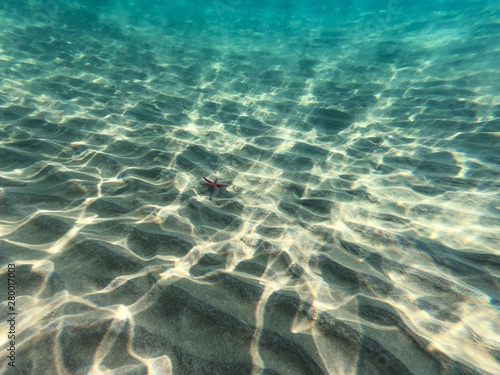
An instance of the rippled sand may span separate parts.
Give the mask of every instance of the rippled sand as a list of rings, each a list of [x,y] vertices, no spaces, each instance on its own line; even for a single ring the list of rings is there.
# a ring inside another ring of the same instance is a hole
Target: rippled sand
[[[105,9],[58,7],[49,18],[33,24],[33,4],[21,2],[26,8],[0,5],[0,135],[0,250],[2,280],[7,278],[7,263],[17,264],[17,371],[13,371],[2,354],[0,362],[5,374],[421,374],[494,374],[500,372],[499,282],[500,216],[500,73],[493,67],[499,59],[499,10],[470,8],[467,23],[461,13],[419,14],[398,12],[391,21],[372,28],[370,22],[380,16],[370,11],[356,18],[341,13],[328,23],[291,15],[263,20],[256,14],[237,15],[232,7],[204,8],[204,18],[180,5],[164,17],[153,10],[138,19]],[[215,191],[202,185],[202,176],[232,185]],[[7,324],[3,318],[0,341],[3,354],[7,347]]]

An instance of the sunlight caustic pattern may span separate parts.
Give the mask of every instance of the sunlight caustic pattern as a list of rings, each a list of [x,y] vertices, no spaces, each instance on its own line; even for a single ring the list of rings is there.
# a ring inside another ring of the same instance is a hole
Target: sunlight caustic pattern
[[[491,67],[498,60],[497,35],[482,34],[482,28],[494,29],[484,15],[492,10],[475,10],[481,22],[464,27],[460,14],[434,15],[444,30],[438,33],[416,16],[399,12],[391,27],[409,30],[403,38],[374,27],[359,35],[362,19],[348,17],[343,23],[311,22],[306,18],[274,19],[260,32],[260,19],[250,11],[244,18],[228,11],[218,20],[169,18],[165,24],[152,11],[132,26],[125,23],[124,14],[77,10],[61,2],[53,17],[36,26],[16,23],[17,14],[3,12],[0,33],[0,159],[0,216],[1,276],[6,277],[8,263],[17,263],[18,358],[26,373],[83,374],[213,374],[478,374],[499,372],[498,275],[500,204],[499,73]],[[449,30],[470,28],[467,39],[488,51],[484,56],[462,52],[463,43]],[[202,185],[202,176],[231,186],[214,190]],[[230,32],[223,25],[237,16],[239,26]],[[5,357],[0,359],[3,372],[10,373]],[[2,349],[8,345],[6,335],[0,335]]]

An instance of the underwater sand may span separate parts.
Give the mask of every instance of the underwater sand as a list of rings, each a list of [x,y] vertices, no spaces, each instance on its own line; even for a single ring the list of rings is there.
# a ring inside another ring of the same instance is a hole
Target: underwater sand
[[[398,10],[381,19],[379,11],[333,11],[331,18],[294,8],[272,11],[223,1],[206,4],[173,1],[168,9],[89,5],[58,2],[45,18],[34,17],[42,5],[21,1],[15,5],[0,4],[0,278],[6,279],[10,262],[16,264],[16,370],[2,354],[0,364],[4,374],[370,374],[500,374],[500,177],[500,50],[500,9],[471,6],[460,11]],[[3,354],[8,346],[6,312],[0,326],[0,343]],[[203,177],[232,185],[214,190],[202,185]],[[6,286],[2,290],[2,311],[7,311]]]

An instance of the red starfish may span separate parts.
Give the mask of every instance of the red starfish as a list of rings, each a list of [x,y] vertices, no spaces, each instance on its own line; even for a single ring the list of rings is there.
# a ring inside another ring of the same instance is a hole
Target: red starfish
[[[202,178],[206,181],[208,182],[206,183],[201,183],[204,185],[208,185],[214,187],[216,189],[218,189],[218,187],[224,187],[231,186],[226,184],[221,184],[217,183],[218,179],[217,177],[213,182],[204,177]]]

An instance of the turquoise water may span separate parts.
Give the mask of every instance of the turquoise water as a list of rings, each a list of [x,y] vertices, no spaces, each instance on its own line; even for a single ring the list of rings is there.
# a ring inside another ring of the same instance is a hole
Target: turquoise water
[[[3,280],[0,340],[2,354],[0,364],[4,374],[397,374],[496,374],[500,372],[500,151],[500,7],[496,1],[439,1],[409,6],[399,1],[347,2],[211,0],[207,1],[20,1],[0,3],[0,273]],[[8,292],[9,279],[15,279],[15,308]],[[15,338],[8,338],[11,317],[15,316]],[[230,186],[212,189],[203,178]]]

